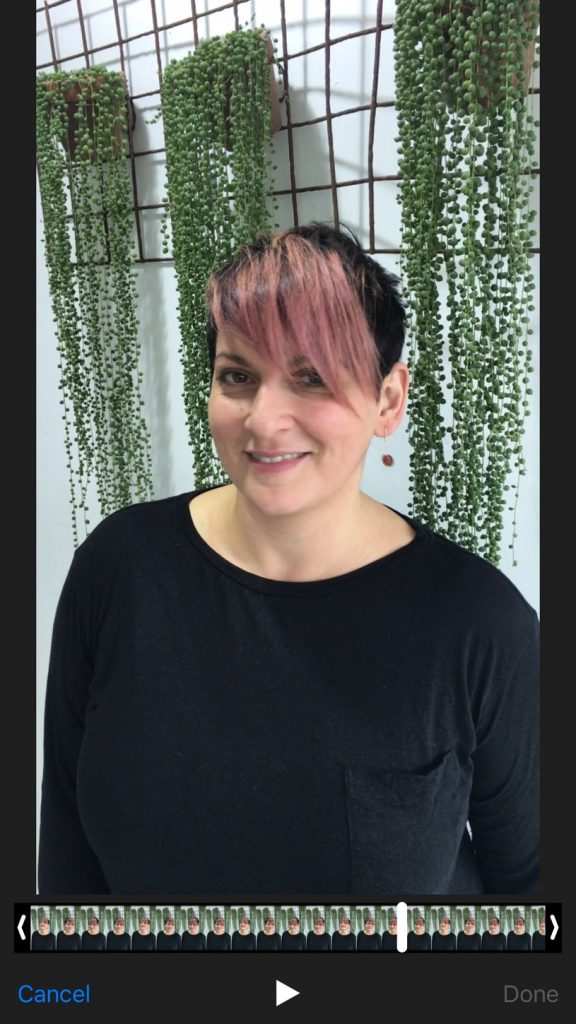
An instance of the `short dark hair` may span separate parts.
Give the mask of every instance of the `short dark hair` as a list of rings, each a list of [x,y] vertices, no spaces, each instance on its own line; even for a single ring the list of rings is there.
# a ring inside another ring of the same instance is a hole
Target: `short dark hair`
[[[306,355],[329,386],[338,395],[336,364],[347,365],[360,386],[379,389],[382,380],[400,358],[404,342],[406,315],[404,305],[397,288],[400,280],[363,251],[356,236],[319,221],[272,235],[263,235],[252,244],[241,246],[227,263],[212,274],[207,286],[208,320],[206,336],[210,364],[213,369],[218,329],[229,328],[278,362],[280,356]]]

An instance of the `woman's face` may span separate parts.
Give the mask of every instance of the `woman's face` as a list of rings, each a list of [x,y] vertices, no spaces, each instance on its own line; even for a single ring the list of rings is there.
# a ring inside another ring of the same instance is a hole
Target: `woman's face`
[[[381,404],[374,394],[366,394],[348,376],[345,391],[351,407],[336,401],[307,362],[295,366],[290,376],[263,359],[250,345],[221,332],[217,341],[214,375],[209,403],[210,427],[220,458],[229,477],[246,500],[261,513],[274,516],[294,514],[310,509],[341,495],[358,493],[365,455],[371,439],[381,422],[379,415]]]
[[[141,935],[146,935],[150,933],[150,922],[148,918],[143,918],[139,925],[139,931]]]
[[[164,924],[164,932],[169,935],[174,934],[175,930],[175,922],[173,918],[167,918]]]
[[[314,932],[317,934],[323,934],[325,930],[325,922],[322,917],[318,917],[314,922]]]
[[[224,933],[225,927],[225,923],[223,918],[216,918],[214,925],[214,930],[215,934],[220,935]]]
[[[267,918],[264,924],[264,930],[266,934],[273,934],[275,931],[275,918]]]
[[[440,922],[439,926],[439,930],[442,935],[447,935],[450,931],[450,920],[447,918],[443,918]]]
[[[350,922],[348,918],[345,917],[341,919],[339,930],[341,935],[348,935],[350,931]]]
[[[365,920],[364,927],[364,931],[366,935],[371,935],[375,933],[375,918],[369,917]]]
[[[425,927],[425,922],[423,918],[419,918],[415,921],[414,928],[414,932],[419,935],[424,933]]]

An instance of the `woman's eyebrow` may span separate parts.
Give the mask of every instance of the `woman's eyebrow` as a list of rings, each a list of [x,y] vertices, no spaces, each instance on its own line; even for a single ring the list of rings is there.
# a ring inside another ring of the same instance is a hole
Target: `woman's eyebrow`
[[[248,359],[242,356],[227,352],[228,351],[218,351],[215,356],[215,360],[223,358],[242,366],[247,367],[251,367],[252,365]],[[306,355],[299,355],[290,360],[290,367],[294,370],[304,367],[309,368],[311,367],[311,361]]]
[[[252,366],[248,360],[241,356],[230,353],[223,351],[221,351],[216,354],[215,359],[223,358],[242,366],[247,367]]]

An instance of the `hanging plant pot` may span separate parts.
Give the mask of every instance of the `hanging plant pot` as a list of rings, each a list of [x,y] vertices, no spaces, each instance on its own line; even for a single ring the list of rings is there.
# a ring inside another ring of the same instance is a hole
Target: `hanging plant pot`
[[[399,146],[399,190],[402,213],[401,268],[409,314],[411,383],[409,427],[413,516],[498,565],[506,529],[514,565],[518,490],[526,469],[523,441],[525,421],[529,411],[534,274],[530,257],[535,213],[530,204],[535,168],[536,120],[526,97],[525,73],[536,31],[539,10],[536,0],[435,3],[398,0],[394,42]]]
[[[109,88],[109,80],[105,75],[93,73],[94,69],[87,69],[85,77],[81,72],[74,83],[65,85],[55,77],[44,81],[44,87],[48,93],[59,93],[62,89],[67,113],[67,124],[61,138],[62,145],[72,161],[77,160],[78,136],[79,123],[82,119],[89,141],[88,146],[89,153],[84,149],[83,158],[96,163],[95,124],[99,102],[98,93]],[[116,98],[113,108],[115,119],[113,135],[114,142],[111,156],[119,158],[127,156],[126,138],[123,124],[130,124],[130,132],[134,131],[136,118],[134,105],[128,94],[125,74],[119,73],[124,85],[124,99]],[[122,108],[125,105],[125,122]],[[83,110],[80,117],[80,104]]]
[[[496,18],[495,6],[476,3],[472,0],[456,3],[452,0],[444,0],[439,9],[438,16],[441,22],[448,72],[445,97],[449,107],[465,110],[476,104],[486,111],[498,108],[512,92],[526,94],[534,66],[537,25],[537,9],[541,0],[527,0],[522,6],[522,18],[515,17],[516,12],[511,12],[512,43],[503,45]]]
[[[274,46],[268,30],[263,27],[256,34],[264,41],[269,67],[269,84],[268,103],[270,110],[270,120],[269,133],[271,137],[281,128],[281,118],[280,103],[278,95],[278,84],[274,73],[275,59]],[[227,95],[224,106],[224,113],[226,124],[226,148],[230,153],[233,149],[233,143],[230,122],[230,96]],[[250,73],[250,68],[247,62],[245,73],[246,88],[249,89]]]
[[[194,52],[166,67],[162,85],[162,109],[166,147],[169,222],[167,219],[164,251],[173,255],[178,287],[185,404],[194,464],[196,487],[225,482],[226,478],[213,447],[207,416],[207,397],[210,390],[211,375],[206,345],[206,283],[213,270],[228,260],[235,248],[270,230],[272,199],[270,134],[279,127],[277,87],[273,71],[273,49],[265,28],[240,30],[200,42]]]
[[[58,347],[61,397],[74,543],[79,543],[81,531],[89,532],[89,493],[94,484],[102,517],[117,509],[152,496],[150,437],[142,412],[141,381],[135,276],[133,270],[133,196],[127,154],[126,81],[117,73],[98,67],[77,71],[40,74],[36,81],[36,151],[44,230],[44,249]]]

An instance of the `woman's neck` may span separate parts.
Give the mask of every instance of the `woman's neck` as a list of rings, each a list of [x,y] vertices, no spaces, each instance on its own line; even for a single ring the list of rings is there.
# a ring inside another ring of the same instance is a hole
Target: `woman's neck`
[[[232,484],[203,494],[191,502],[191,514],[196,527],[203,539],[221,555],[240,568],[269,579],[302,582],[329,578],[347,573],[388,554],[412,540],[415,532],[402,518],[361,492],[339,496],[338,508],[333,501],[330,506],[321,504],[300,514],[273,517],[264,514],[247,501]]]

